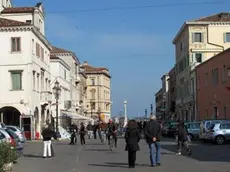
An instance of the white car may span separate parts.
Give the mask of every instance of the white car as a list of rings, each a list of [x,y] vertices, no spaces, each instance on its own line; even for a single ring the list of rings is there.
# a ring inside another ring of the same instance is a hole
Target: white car
[[[6,126],[4,123],[0,122],[0,128],[5,128]]]
[[[15,126],[8,125],[5,127],[13,131],[18,137],[21,143],[24,143],[26,140],[24,133],[19,127]]]

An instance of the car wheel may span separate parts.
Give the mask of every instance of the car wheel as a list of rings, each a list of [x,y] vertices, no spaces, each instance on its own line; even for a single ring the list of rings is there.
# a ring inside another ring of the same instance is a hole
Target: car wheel
[[[217,136],[215,140],[216,142],[216,144],[220,145],[224,143],[225,139],[223,136]]]

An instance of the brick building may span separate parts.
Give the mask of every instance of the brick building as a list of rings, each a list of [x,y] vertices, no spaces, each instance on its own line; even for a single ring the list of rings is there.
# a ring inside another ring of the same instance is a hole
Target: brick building
[[[230,119],[230,91],[226,88],[230,86],[230,48],[226,50],[211,58],[205,62],[199,65],[196,69],[197,93],[196,92],[197,99],[196,103],[197,103],[197,120],[208,119]]]

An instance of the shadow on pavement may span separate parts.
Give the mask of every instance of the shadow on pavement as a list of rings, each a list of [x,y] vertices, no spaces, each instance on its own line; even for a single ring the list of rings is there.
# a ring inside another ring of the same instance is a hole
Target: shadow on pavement
[[[200,144],[196,144],[198,145],[190,145],[190,148],[192,148],[192,153],[190,157],[199,161],[203,161],[220,162],[229,162],[230,156],[230,154],[228,153],[230,149],[229,146],[225,145],[220,145],[222,146],[216,145],[212,145],[208,144],[206,145]],[[162,144],[162,149],[165,149],[170,151],[171,152],[177,153],[177,149],[176,145],[170,145],[164,144],[163,146]],[[186,154],[185,150],[182,154],[186,155]]]
[[[111,150],[108,149],[85,149],[85,151],[90,151],[103,152],[107,152]]]
[[[104,162],[107,164],[111,165],[122,166],[127,167],[128,165],[128,163],[124,163],[114,162]],[[135,167],[136,166],[140,166],[141,168],[141,166],[143,167],[147,167],[151,166],[148,164],[144,164],[136,163]]]
[[[120,168],[128,168],[126,164],[126,166],[122,165],[110,164],[88,164],[89,166],[102,167],[107,167]]]
[[[23,154],[24,157],[33,158],[43,158],[43,156],[39,155],[25,154]]]

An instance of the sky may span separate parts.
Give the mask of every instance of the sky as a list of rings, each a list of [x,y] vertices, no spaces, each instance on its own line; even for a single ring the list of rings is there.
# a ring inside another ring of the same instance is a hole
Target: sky
[[[147,0],[49,0],[43,0],[46,17],[45,29],[48,40],[55,46],[73,51],[77,56],[81,62],[88,61],[88,63],[94,66],[109,68],[112,78],[111,84],[112,86],[112,116],[121,115],[124,110],[123,101],[128,100],[127,113],[129,117],[139,116],[143,116],[146,108],[150,113],[150,104],[155,104],[155,94],[161,87],[161,76],[171,70],[175,63],[175,54],[172,40],[184,22],[217,13],[229,11],[230,1],[226,0],[163,0],[159,1]],[[34,6],[39,0],[13,0],[13,6]],[[112,8],[119,7],[129,7],[131,6],[153,6],[148,8],[118,9],[112,10]],[[183,3],[192,3],[183,6],[174,4],[180,4]],[[108,9],[106,10],[91,10],[93,9]],[[194,5],[193,3],[204,3]],[[216,2],[211,4],[210,2]]]

